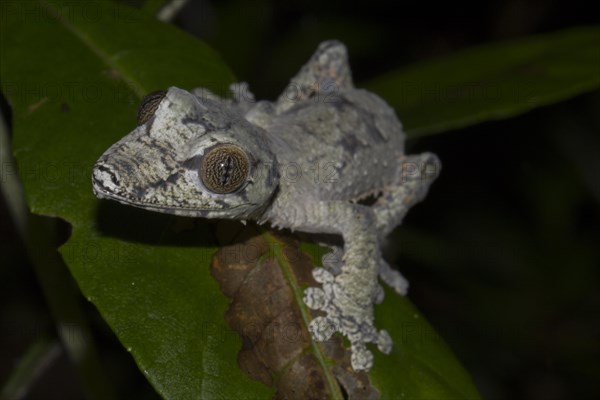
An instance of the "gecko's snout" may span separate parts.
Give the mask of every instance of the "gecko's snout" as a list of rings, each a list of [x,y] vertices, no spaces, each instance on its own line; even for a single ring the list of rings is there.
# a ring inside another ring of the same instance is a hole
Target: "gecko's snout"
[[[106,195],[115,194],[119,191],[120,181],[119,173],[110,165],[99,161],[94,167],[92,176],[93,188],[94,194],[99,197],[103,197]]]

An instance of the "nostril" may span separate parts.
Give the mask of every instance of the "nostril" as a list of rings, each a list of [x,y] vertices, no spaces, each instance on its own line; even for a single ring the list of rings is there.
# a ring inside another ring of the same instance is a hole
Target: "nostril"
[[[100,163],[95,165],[92,178],[93,180],[94,189],[105,192],[116,192],[120,185],[120,180],[117,172],[110,166],[105,164]]]

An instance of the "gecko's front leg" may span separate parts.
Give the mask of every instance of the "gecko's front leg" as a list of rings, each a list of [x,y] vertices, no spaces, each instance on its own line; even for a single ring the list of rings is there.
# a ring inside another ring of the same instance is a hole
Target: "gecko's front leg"
[[[381,256],[377,233],[375,229],[375,215],[370,208],[354,204],[339,202],[321,202],[308,214],[335,231],[344,237],[344,250],[340,273],[334,276],[330,271],[319,267],[312,272],[316,280],[322,284],[322,288],[307,288],[304,301],[310,308],[322,311],[327,315],[315,318],[310,324],[309,328],[314,339],[318,341],[328,340],[334,332],[338,332],[347,337],[351,344],[351,360],[354,370],[369,370],[373,363],[373,355],[366,347],[366,343],[375,343],[383,353],[391,352],[392,342],[386,330],[376,330],[374,322],[373,307],[381,298],[381,289],[377,281]]]

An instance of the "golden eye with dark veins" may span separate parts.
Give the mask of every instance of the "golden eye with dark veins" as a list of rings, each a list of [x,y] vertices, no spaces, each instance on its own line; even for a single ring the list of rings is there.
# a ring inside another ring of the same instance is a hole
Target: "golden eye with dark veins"
[[[167,94],[167,90],[159,90],[151,93],[147,95],[142,99],[137,111],[137,122],[139,126],[145,123],[153,116],[157,109],[160,103]]]
[[[215,193],[220,194],[232,193],[241,187],[246,181],[248,177],[250,162],[245,152],[237,146],[229,144],[224,144],[215,146],[207,151],[202,160],[200,167],[200,176],[202,181],[206,188]]]

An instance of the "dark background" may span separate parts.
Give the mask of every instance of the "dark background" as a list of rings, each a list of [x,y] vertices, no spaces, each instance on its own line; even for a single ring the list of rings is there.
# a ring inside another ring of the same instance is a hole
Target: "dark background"
[[[529,399],[538,400],[594,399],[600,397],[600,279],[600,93],[594,92],[504,121],[489,122],[407,142],[409,152],[434,151],[443,163],[442,173],[425,202],[410,212],[405,223],[391,236],[386,256],[401,269],[411,282],[410,298],[446,340],[467,369],[485,399]],[[356,84],[383,73],[419,61],[447,55],[466,47],[600,22],[592,2],[581,0],[530,1],[372,1],[332,2],[192,1],[174,23],[198,36],[215,48],[240,80],[248,81],[257,98],[274,98],[322,40],[336,38],[347,44]],[[4,200],[0,198],[0,324],[0,382],[4,381],[19,356],[37,336],[55,329],[22,244],[18,242]],[[124,399],[134,393],[156,396],[92,306],[84,301],[106,364]],[[82,398],[74,368],[58,348],[54,366],[43,373],[29,399]],[[129,1],[134,7],[144,3]]]

